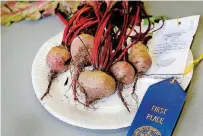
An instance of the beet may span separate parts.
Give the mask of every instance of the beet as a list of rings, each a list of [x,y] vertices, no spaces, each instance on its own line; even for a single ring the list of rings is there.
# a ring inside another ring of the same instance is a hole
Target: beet
[[[56,73],[62,72],[66,70],[67,70],[67,65],[65,65],[65,62],[69,60],[71,58],[70,53],[66,48],[65,46],[59,45],[61,46],[56,46],[51,48],[51,49],[48,53],[46,58],[46,62],[47,64],[53,72],[58,72]]]
[[[49,92],[51,87],[51,85],[53,81],[58,75],[59,73],[63,72],[68,69],[68,65],[66,65],[66,62],[71,59],[70,53],[65,46],[59,45],[60,46],[55,46],[51,48],[47,55],[46,60],[47,65],[49,66],[51,70],[50,73],[48,83],[49,81],[48,86],[46,91],[41,98],[42,101],[46,95],[50,93]]]
[[[135,71],[131,64],[127,63],[129,62],[122,61],[118,61],[120,62],[116,62],[115,65],[114,63],[110,69],[111,73],[113,74],[116,79],[122,83],[127,85],[131,83],[135,80]]]
[[[148,50],[146,46],[140,42],[136,44],[135,44],[131,47],[130,52],[128,56],[129,63],[130,62],[131,62],[137,70],[139,73],[143,73],[147,71],[151,66],[152,64],[152,60],[148,52]]]
[[[78,80],[80,84],[83,89],[83,93],[85,94],[88,101],[87,102],[89,103],[101,98],[106,97],[114,93],[116,87],[116,83],[113,77],[112,77],[104,72],[95,70],[93,71],[87,71],[81,72],[81,73]]]
[[[92,35],[86,34],[81,34],[74,38],[74,39],[71,45],[71,54],[73,62],[76,67],[82,67],[87,66],[92,64],[91,62],[92,50],[94,41],[94,37]]]

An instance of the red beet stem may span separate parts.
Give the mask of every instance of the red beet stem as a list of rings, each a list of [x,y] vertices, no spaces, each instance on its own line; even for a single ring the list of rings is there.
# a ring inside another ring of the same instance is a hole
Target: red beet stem
[[[68,41],[70,45],[71,44],[74,38],[78,35],[80,31],[87,28],[88,27],[93,25],[97,23],[99,21],[96,20],[92,21],[94,20],[89,20],[91,21],[87,22],[80,27],[75,33],[74,31],[74,34],[71,39],[72,40]]]
[[[111,51],[110,53],[110,47],[112,47],[112,41],[111,43],[112,38],[111,40],[111,35],[109,35],[107,40],[105,42],[104,49],[105,55],[102,55],[102,59],[100,64],[101,70],[105,70],[105,69],[107,65],[108,60],[109,60],[110,55]]]
[[[94,13],[95,13],[98,20],[99,22],[100,20],[101,16],[100,18],[99,6],[99,2],[97,1],[89,1],[89,4],[93,7]]]
[[[134,23],[132,27],[132,28],[127,35],[130,35],[134,29],[134,27],[138,24],[136,23],[140,22],[140,16],[139,18],[140,12],[140,8],[141,7],[137,6],[137,10],[135,18]]]
[[[66,45],[70,46],[71,45],[67,44],[67,39],[68,40],[70,35],[74,30],[75,29],[80,26],[87,22],[89,18],[87,17],[81,22],[78,21],[80,16],[84,13],[89,11],[91,8],[91,7],[84,6],[84,7],[77,11],[70,19],[71,20],[68,20],[66,24],[66,28],[64,30],[62,42],[65,43],[66,43]],[[79,22],[79,24],[75,25],[77,26],[73,25],[73,22]]]
[[[65,25],[67,25],[68,21],[62,16],[60,12],[57,12],[56,14],[59,18],[64,24]]]
[[[107,23],[108,23],[109,19],[110,18],[112,13],[109,13],[107,17],[105,18],[104,22],[100,22],[99,25],[100,26],[97,31],[95,37],[94,44],[92,52],[92,60],[93,64],[97,69],[98,67],[98,63],[99,65],[98,58],[98,50],[101,42],[101,38],[103,34],[103,32],[105,28]]]

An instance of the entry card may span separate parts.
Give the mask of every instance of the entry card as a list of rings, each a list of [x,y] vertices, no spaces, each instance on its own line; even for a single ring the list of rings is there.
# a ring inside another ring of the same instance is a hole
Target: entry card
[[[198,25],[200,16],[198,15],[194,15],[196,16],[191,16],[187,17],[168,20],[165,21],[163,28],[153,33],[153,38],[150,44],[148,45],[149,49],[150,56],[152,57],[152,65],[150,69],[146,72],[146,75],[150,75],[153,78],[158,78],[165,79],[176,75],[180,80],[183,76],[184,71],[186,66],[188,54],[193,40],[193,36],[195,35]],[[161,20],[160,22],[157,27],[161,25]]]

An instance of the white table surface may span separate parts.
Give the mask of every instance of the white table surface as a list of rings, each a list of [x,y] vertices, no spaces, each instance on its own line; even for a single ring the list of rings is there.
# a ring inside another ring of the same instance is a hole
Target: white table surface
[[[125,128],[117,130],[90,130],[77,127],[65,123],[55,118],[44,109],[35,96],[31,82],[31,68],[33,60],[38,50],[43,43],[52,36],[63,30],[64,26],[55,15],[51,17],[48,17],[39,21],[23,21],[13,24],[9,27],[2,27],[1,32],[1,50],[2,86],[1,90],[2,118],[2,136],[105,136],[125,136],[127,132],[128,128]],[[203,133],[203,62],[196,67],[188,93],[187,100],[182,114],[174,133],[174,136],[201,136]],[[203,2],[149,2],[145,4],[150,14],[157,15],[166,15],[170,18],[184,17],[185,16],[200,14],[201,17],[198,29],[192,47],[194,58],[197,58],[203,51],[203,7],[202,9]]]

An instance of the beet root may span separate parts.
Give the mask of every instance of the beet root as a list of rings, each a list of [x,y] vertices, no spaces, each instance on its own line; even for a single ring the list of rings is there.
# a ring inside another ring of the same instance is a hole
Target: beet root
[[[113,77],[112,77],[104,72],[100,71],[83,71],[85,72],[81,72],[78,79],[80,85],[83,89],[84,92],[82,92],[86,95],[87,101],[85,102],[90,103],[98,99],[106,97],[114,93],[116,87],[116,83]]]
[[[51,48],[51,49],[48,53],[46,58],[46,62],[49,67],[50,67],[53,72],[55,72],[59,73],[64,71],[69,68],[67,67],[69,66],[65,65],[66,61],[68,61],[71,57],[70,53],[66,48],[65,46],[59,45],[61,46],[56,46]]]
[[[118,95],[120,98],[123,104],[126,108],[128,111],[129,113],[130,111],[130,110],[127,103],[123,97],[122,93],[123,89],[123,83],[117,82],[117,85]]]
[[[116,88],[118,92],[118,95],[123,103],[123,104],[130,113],[130,110],[128,106],[128,104],[124,98],[122,94],[124,86],[124,84],[127,85],[131,83],[136,80],[137,80],[136,74],[135,70],[131,64],[125,61],[120,61],[115,63],[111,66],[110,71],[113,74],[117,81],[117,88]]]
[[[65,64],[67,61],[71,59],[71,57],[70,53],[65,46],[59,45],[61,46],[55,46],[51,48],[46,57],[46,62],[48,66],[49,66],[51,70],[50,69],[50,74],[48,82],[48,86],[46,91],[41,98],[42,101],[46,95],[49,94],[50,90],[53,80],[57,77],[59,73],[63,72],[68,69],[68,65]]]
[[[135,80],[135,71],[131,64],[127,63],[129,62],[122,61],[118,61],[120,62],[117,62],[111,66],[110,71],[118,81],[122,83],[127,85],[131,83]]]
[[[146,46],[140,42],[134,45],[130,48],[130,52],[128,56],[129,63],[130,62],[131,62],[137,70],[139,73],[143,73],[147,71],[151,66],[152,64],[152,60],[148,52],[148,50]]]
[[[58,73],[50,71],[52,72],[50,72],[49,81],[48,80],[49,83],[46,91],[40,99],[43,100],[46,95],[48,95],[53,81],[57,76]]]

